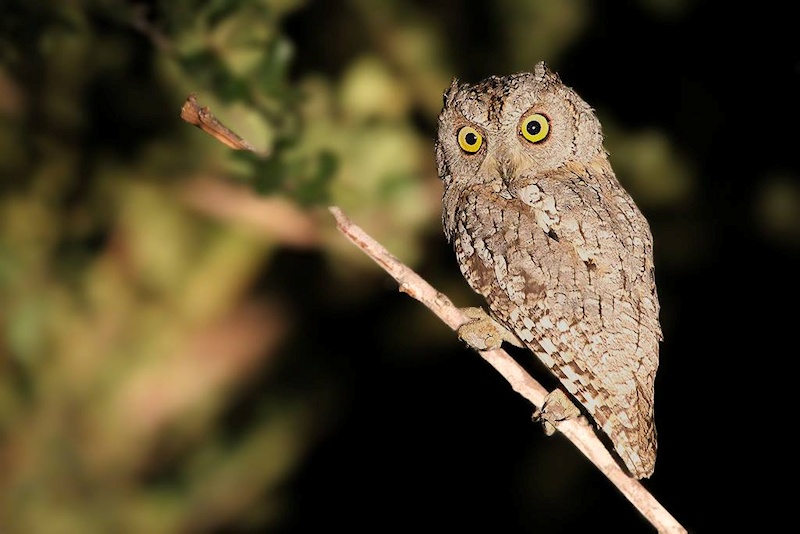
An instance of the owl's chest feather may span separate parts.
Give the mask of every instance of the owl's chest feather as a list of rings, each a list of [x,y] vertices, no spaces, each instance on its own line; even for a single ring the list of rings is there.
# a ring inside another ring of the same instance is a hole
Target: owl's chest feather
[[[573,264],[579,260],[576,250],[569,241],[562,238],[554,227],[548,226],[553,220],[554,213],[546,209],[553,204],[545,201],[542,208],[531,207],[513,196],[492,192],[473,190],[464,193],[456,213],[453,240],[455,252],[462,272],[474,290],[491,300],[499,292],[521,304],[527,299],[534,298],[553,284],[559,277],[562,266]]]

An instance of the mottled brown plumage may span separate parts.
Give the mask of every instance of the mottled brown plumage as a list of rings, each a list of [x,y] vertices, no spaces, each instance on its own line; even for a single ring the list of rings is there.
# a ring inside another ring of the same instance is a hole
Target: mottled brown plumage
[[[603,148],[600,124],[590,107],[541,62],[532,72],[487,79],[475,85],[453,83],[445,95],[436,148],[439,173],[444,184],[443,221],[445,234],[454,246],[460,268],[472,288],[485,297],[492,317],[536,354],[560,380],[566,390],[579,401],[610,440],[630,473],[638,479],[652,475],[656,454],[656,437],[653,416],[654,383],[661,337],[650,231],[646,220],[616,178]]]

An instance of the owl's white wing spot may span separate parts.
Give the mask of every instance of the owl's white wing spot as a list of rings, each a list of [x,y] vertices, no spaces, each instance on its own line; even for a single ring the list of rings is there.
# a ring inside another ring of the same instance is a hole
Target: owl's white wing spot
[[[494,268],[497,279],[499,281],[505,280],[508,274],[506,261],[504,257],[498,255],[494,257]]]
[[[549,354],[553,354],[553,353],[557,352],[557,349],[550,339],[543,338],[538,341],[542,349]]]
[[[585,381],[582,376],[578,374],[574,371],[570,365],[566,365],[559,367],[569,381],[573,383],[581,383]]]

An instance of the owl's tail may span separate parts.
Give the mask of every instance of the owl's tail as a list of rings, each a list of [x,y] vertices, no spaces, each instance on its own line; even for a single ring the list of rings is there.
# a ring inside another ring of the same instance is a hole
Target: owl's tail
[[[613,444],[614,451],[622,461],[630,475],[638,479],[648,478],[654,473],[657,451],[657,438],[653,415],[653,406],[651,400],[641,399],[622,413],[599,413],[593,414],[597,423]]]

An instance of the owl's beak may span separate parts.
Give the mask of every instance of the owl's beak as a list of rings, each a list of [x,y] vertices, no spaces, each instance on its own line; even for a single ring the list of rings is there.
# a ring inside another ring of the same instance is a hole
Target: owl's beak
[[[516,165],[512,160],[508,159],[503,159],[498,161],[498,168],[500,172],[501,177],[504,183],[508,184],[509,178],[516,175]]]
[[[498,153],[490,155],[491,165],[489,168],[499,175],[505,185],[508,186],[510,181],[515,177],[517,168],[517,161],[505,151],[498,151]]]

